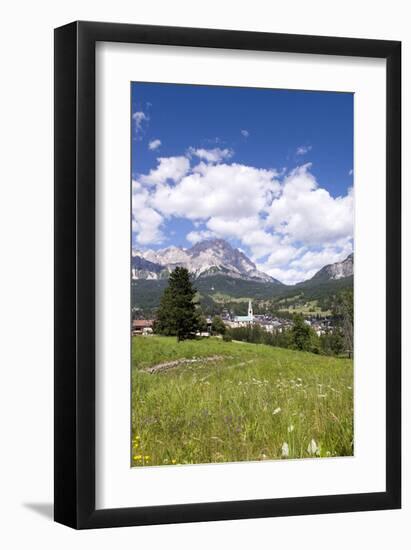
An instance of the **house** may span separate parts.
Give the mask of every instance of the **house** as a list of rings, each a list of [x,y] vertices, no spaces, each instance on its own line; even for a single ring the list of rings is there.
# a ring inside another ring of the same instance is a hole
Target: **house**
[[[154,322],[153,320],[135,319],[132,323],[132,334],[135,335],[139,335],[144,334],[142,335],[152,334],[153,332],[153,328]]]

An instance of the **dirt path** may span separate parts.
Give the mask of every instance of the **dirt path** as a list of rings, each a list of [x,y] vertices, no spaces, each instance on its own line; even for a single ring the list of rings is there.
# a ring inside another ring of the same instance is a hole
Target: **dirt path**
[[[158,364],[142,370],[147,373],[154,374],[177,367],[182,365],[199,363],[200,362],[214,362],[221,361],[225,359],[230,359],[233,357],[225,356],[213,355],[215,356],[203,357],[195,357],[191,359],[184,358]]]

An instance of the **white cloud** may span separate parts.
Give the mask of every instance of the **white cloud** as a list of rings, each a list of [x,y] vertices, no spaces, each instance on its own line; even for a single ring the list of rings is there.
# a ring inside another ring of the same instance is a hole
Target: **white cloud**
[[[315,274],[316,270],[306,271],[306,272],[299,270],[285,267],[283,268],[276,268],[270,267],[263,263],[264,264],[257,264],[258,269],[268,274],[283,283],[289,285],[293,285],[297,283],[301,282],[310,278]]]
[[[231,149],[226,148],[224,149],[218,148],[210,149],[206,149],[200,148],[196,149],[191,146],[188,151],[189,155],[198,157],[200,159],[210,163],[219,163],[232,157],[235,152]]]
[[[187,157],[158,158],[158,166],[133,183],[133,211],[135,220],[133,225],[138,233],[137,242],[141,244],[158,243],[164,238],[161,229],[166,220],[176,217],[190,220],[196,228],[185,236],[191,244],[212,237],[235,239],[247,252],[259,268],[285,283],[292,284],[309,278],[324,265],[344,259],[352,250],[353,224],[353,192],[351,188],[345,196],[334,197],[325,189],[320,187],[308,164],[302,165],[286,174],[280,174],[275,170],[262,169],[240,164],[208,163],[203,160],[192,168]]]
[[[271,196],[279,190],[279,183],[275,180],[276,172],[271,170],[259,169],[243,165],[231,164],[203,165],[200,171],[188,174],[176,185],[158,185],[154,194],[152,203],[162,214],[184,217],[192,220],[207,219],[215,217],[234,220],[254,216],[258,219],[259,212],[264,209]]]
[[[259,228],[252,231],[248,232],[244,234],[242,241],[245,245],[249,247],[252,253],[253,259],[256,260],[265,256],[280,246],[280,240],[278,236],[270,232],[266,232],[264,228]],[[260,226],[262,225],[260,222]]]
[[[204,230],[202,231],[193,231],[189,232],[186,236],[186,238],[191,244],[195,244],[202,241],[215,237],[215,234],[210,231]]]
[[[341,243],[341,246],[328,246],[320,250],[308,250],[299,258],[291,262],[289,266],[306,271],[312,271],[316,272],[324,266],[330,264],[344,260],[352,251],[352,242],[348,238],[345,242]]]
[[[149,202],[149,192],[137,181],[133,180],[132,185],[132,230],[135,235],[135,242],[140,245],[159,244],[163,241],[164,237],[161,228],[163,222],[163,218],[157,211],[150,207]]]
[[[225,141],[221,138],[217,136],[213,138],[209,138],[205,140],[206,143],[215,144],[223,144],[224,142]]]
[[[272,228],[276,232],[287,237],[292,241],[298,241],[312,245],[329,243],[352,235],[353,227],[353,210],[354,206],[353,193],[351,188],[346,196],[333,198],[327,190],[319,187],[313,175],[309,171],[311,164],[305,164],[292,171],[285,179],[283,183],[281,193],[271,204],[267,221],[267,226]]]
[[[163,184],[168,180],[172,180],[177,183],[189,170],[190,166],[189,160],[183,156],[177,157],[161,157],[157,159],[158,163],[157,168],[150,170],[150,174],[140,176],[140,181],[145,184],[154,185]]]
[[[249,137],[249,131],[245,129],[242,129],[241,132],[242,136],[246,138]]]
[[[315,250],[308,250],[303,247],[281,247],[268,257],[266,261],[258,263],[258,268],[286,284],[294,284],[306,280],[310,278],[326,265],[344,260],[352,251],[352,239],[345,239],[347,240],[338,242],[333,246],[328,246]]]
[[[134,113],[133,112],[132,119],[134,120],[136,129],[137,131],[141,130],[143,123],[144,122],[148,122],[149,120],[149,116],[142,111],[138,111]]]
[[[258,216],[254,216],[237,218],[233,217],[231,218],[227,218],[220,216],[216,216],[210,218],[207,222],[207,226],[216,236],[223,238],[235,238],[242,241],[245,235],[258,229],[259,225],[259,220]]]
[[[148,145],[149,150],[154,150],[158,149],[161,145],[162,143],[160,139],[156,139],[151,141],[150,141]]]
[[[296,155],[304,155],[308,153],[312,148],[312,146],[310,145],[303,145],[299,147],[298,147],[296,151]]]
[[[278,246],[269,256],[267,260],[267,264],[273,266],[283,266],[287,264],[297,256],[301,254],[306,248],[302,247],[301,248],[280,242]]]

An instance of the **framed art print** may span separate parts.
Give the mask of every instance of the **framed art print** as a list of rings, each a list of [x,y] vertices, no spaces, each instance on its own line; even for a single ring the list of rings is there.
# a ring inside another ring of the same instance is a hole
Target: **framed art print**
[[[75,22],[55,30],[55,520],[75,528],[88,528],[400,508],[401,499],[400,328],[401,323],[400,254],[401,47],[400,42],[84,22]]]

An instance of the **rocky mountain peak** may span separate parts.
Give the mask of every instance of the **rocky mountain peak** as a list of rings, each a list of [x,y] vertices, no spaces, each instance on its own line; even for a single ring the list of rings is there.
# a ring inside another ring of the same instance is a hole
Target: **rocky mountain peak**
[[[333,263],[325,266],[314,275],[311,280],[336,280],[351,276],[353,275],[354,269],[354,254],[350,253],[345,259],[340,262]]]
[[[193,247],[186,249],[174,246],[158,250],[135,251],[132,258],[133,268],[133,278],[153,278],[163,278],[177,266],[186,267],[196,278],[221,274],[231,277],[264,282],[277,282],[273,278],[257,269],[255,264],[241,251],[233,247],[226,241],[222,239],[211,239],[196,243]],[[137,256],[157,265],[156,269],[148,270],[139,268],[144,264],[136,260]]]

